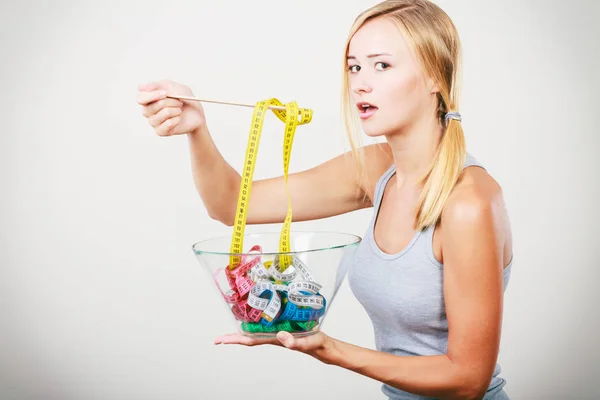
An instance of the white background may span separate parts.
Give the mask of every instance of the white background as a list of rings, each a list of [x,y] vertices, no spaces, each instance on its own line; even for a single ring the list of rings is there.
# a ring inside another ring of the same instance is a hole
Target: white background
[[[230,229],[209,218],[192,183],[186,137],[156,137],[135,101],[138,83],[166,78],[186,83],[199,97],[250,103],[273,96],[315,110],[312,124],[298,128],[290,171],[306,169],[346,150],[339,114],[339,90],[343,41],[356,14],[375,3],[367,0],[345,1],[343,8],[330,1],[235,1],[3,2],[0,6],[2,114],[1,156],[0,387],[3,399],[85,400],[226,399],[248,397],[247,389],[274,388],[261,399],[382,399],[379,382],[282,348],[214,347],[213,338],[234,328],[215,302],[220,301],[190,250],[196,240],[230,234]],[[598,398],[598,255],[598,118],[600,3],[594,0],[564,1],[483,1],[447,0],[438,2],[456,22],[465,48],[462,110],[469,151],[483,163],[504,188],[515,236],[515,265],[507,293],[500,359],[507,391],[513,399]],[[238,170],[243,160],[252,109],[206,104],[210,129],[222,153]],[[324,327],[330,336],[373,349],[371,324],[345,282]],[[281,122],[271,117],[264,131],[255,179],[281,174]],[[363,235],[371,209],[331,219],[292,225],[296,229],[337,230]],[[279,230],[277,225],[248,230]]]

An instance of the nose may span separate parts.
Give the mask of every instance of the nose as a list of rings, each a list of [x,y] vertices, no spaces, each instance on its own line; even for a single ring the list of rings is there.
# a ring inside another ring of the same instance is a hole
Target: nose
[[[364,74],[356,74],[356,75],[352,77],[351,84],[353,92],[357,94],[368,93],[370,93],[372,90],[371,86],[370,86],[365,78]]]

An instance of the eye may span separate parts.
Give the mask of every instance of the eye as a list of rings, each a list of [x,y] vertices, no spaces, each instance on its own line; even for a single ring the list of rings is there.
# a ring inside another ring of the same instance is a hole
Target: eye
[[[350,65],[348,68],[348,69],[351,73],[356,72],[360,69],[360,66],[356,65]],[[357,69],[352,69],[355,68]]]
[[[384,62],[378,62],[374,65],[376,65],[376,69],[381,70],[385,70],[383,69],[389,68],[390,65]],[[377,68],[377,66],[378,66],[381,65],[381,68]]]

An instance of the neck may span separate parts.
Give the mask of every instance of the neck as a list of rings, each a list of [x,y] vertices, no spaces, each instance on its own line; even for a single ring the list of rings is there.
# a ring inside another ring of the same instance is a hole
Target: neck
[[[401,131],[386,136],[387,141],[392,151],[396,170],[396,180],[398,188],[417,185],[420,179],[430,166],[433,159],[442,135],[442,129],[436,117],[427,115],[423,115],[420,119],[414,120],[411,124]]]

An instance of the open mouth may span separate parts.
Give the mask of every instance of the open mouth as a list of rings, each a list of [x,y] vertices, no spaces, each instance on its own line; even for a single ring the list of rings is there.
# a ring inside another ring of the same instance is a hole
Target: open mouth
[[[365,102],[356,103],[359,110],[359,114],[361,119],[365,119],[371,117],[378,109],[377,107],[369,103]]]

